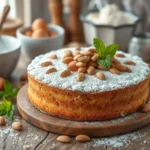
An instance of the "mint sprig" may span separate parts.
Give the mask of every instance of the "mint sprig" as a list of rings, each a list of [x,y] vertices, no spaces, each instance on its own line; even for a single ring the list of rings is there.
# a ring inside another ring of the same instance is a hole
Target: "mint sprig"
[[[10,120],[14,119],[13,118],[14,110],[14,106],[10,100],[7,99],[15,96],[16,96],[19,90],[19,88],[13,88],[12,84],[8,81],[6,81],[4,86],[4,90],[2,91],[0,91],[0,100],[4,103],[0,104],[0,117],[1,115],[4,116],[4,115]]]
[[[106,68],[107,69],[109,69],[111,65],[112,61],[112,59],[118,49],[118,44],[112,44],[108,46],[105,45],[103,41],[98,38],[94,38],[94,43],[93,43],[96,49],[97,54],[99,55],[99,59],[97,61],[98,64]]]

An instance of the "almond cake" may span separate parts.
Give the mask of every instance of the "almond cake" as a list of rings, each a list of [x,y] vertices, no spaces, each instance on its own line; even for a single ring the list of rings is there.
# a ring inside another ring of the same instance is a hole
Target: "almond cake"
[[[78,49],[74,48],[55,50],[43,55],[38,56],[29,64],[28,69],[28,95],[30,100],[32,104],[40,110],[48,114],[59,117],[72,120],[86,121],[101,120],[107,120],[124,116],[137,111],[140,107],[144,105],[147,99],[148,95],[148,75],[149,69],[147,64],[139,57],[128,54],[118,50],[116,54],[113,58],[110,70],[106,68],[97,64],[96,61],[98,57],[93,47],[87,47]]]

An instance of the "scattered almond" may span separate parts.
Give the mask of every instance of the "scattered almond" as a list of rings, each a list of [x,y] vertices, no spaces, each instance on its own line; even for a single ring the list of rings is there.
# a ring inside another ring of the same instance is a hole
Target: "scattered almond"
[[[125,57],[125,55],[120,53],[119,53],[114,56],[119,57],[123,57],[121,58]]]
[[[135,62],[131,61],[127,61],[123,63],[127,65],[131,65],[135,66],[137,64]]]
[[[2,116],[0,116],[0,126],[4,125],[5,123],[4,117]]]
[[[60,75],[62,77],[66,77],[70,75],[71,73],[71,71],[67,69],[68,70],[64,70]]]
[[[69,56],[71,57],[72,56],[72,52],[69,50],[64,51],[65,55],[63,56],[68,57],[66,56],[70,57]]]
[[[142,108],[142,112],[146,112],[145,113],[150,111],[150,104],[144,104],[146,105]]]
[[[78,62],[77,61],[76,66],[81,67],[85,67],[86,65],[87,64],[82,62]]]
[[[96,75],[97,78],[101,80],[105,80],[105,75],[103,73],[99,72],[97,72]]]
[[[98,64],[98,69],[103,70],[109,70],[103,66],[99,65]]]
[[[95,67],[91,66],[89,68],[88,66],[87,73],[90,75],[94,75],[95,71]]]
[[[65,135],[62,135],[58,137],[57,140],[57,141],[65,143],[70,143],[71,142],[71,138],[70,137]]]
[[[85,78],[85,74],[83,73],[78,73],[77,77],[77,81],[83,81]]]
[[[40,65],[43,67],[49,66],[52,65],[52,62],[44,62]]]
[[[98,54],[94,54],[94,56],[92,56],[91,60],[92,58],[92,61],[96,62],[99,57],[99,55]]]
[[[128,67],[126,67],[126,72],[131,73],[133,71]]]
[[[4,78],[0,77],[0,91],[4,90],[5,80]]]
[[[86,56],[91,56],[93,54],[88,50],[84,51],[81,53]]]
[[[118,74],[119,76],[120,72],[120,71],[115,68],[110,68],[109,71],[113,74]]]
[[[48,56],[48,58],[53,59],[57,59],[57,55],[53,54],[52,54]]]
[[[22,124],[19,122],[13,122],[12,124],[12,128],[16,130],[21,130],[22,128]]]
[[[90,141],[90,137],[86,135],[80,135],[76,136],[76,141],[82,142],[86,142]]]
[[[80,67],[78,70],[79,73],[85,73],[86,71],[86,67]]]
[[[77,62],[75,61],[73,61],[68,64],[68,69],[71,71],[77,71],[78,69],[78,67],[76,65]]]
[[[83,57],[81,56],[83,55],[79,54],[77,55],[72,59],[76,61],[81,57]]]
[[[57,72],[57,69],[55,68],[51,68],[47,70],[46,73],[47,74],[55,72]]]
[[[116,64],[115,67],[116,69],[123,72],[126,71],[126,66],[124,66],[120,64]]]
[[[64,57],[62,61],[64,64],[68,64],[73,61],[73,58],[71,57]]]

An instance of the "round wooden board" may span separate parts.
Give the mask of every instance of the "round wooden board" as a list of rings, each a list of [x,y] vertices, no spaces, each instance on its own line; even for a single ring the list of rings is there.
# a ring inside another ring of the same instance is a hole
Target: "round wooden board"
[[[38,110],[30,103],[27,92],[27,85],[25,85],[19,92],[17,98],[17,106],[20,113],[25,120],[34,125],[45,130],[55,133],[59,134],[63,134],[67,135],[74,136],[81,134],[85,134],[91,136],[97,137],[105,136],[109,136],[121,134],[133,131],[146,125],[150,122],[150,112],[146,113],[139,113],[137,112],[128,116],[121,118],[108,121],[103,121],[87,122],[83,122],[67,120],[46,114]]]

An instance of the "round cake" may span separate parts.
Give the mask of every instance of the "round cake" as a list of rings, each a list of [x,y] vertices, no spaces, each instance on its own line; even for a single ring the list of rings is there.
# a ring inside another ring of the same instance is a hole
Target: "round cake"
[[[149,69],[147,64],[139,57],[128,54],[121,51],[118,51],[112,59],[112,63],[110,69],[108,69],[96,63],[98,58],[96,51],[92,46],[87,48],[82,48],[78,49],[74,48],[55,50],[43,55],[38,56],[29,64],[28,69],[28,95],[30,100],[33,105],[42,111],[48,114],[67,119],[74,120],[84,121],[103,120],[107,120],[124,116],[137,111],[140,107],[144,105],[147,99],[148,95],[148,75]]]

